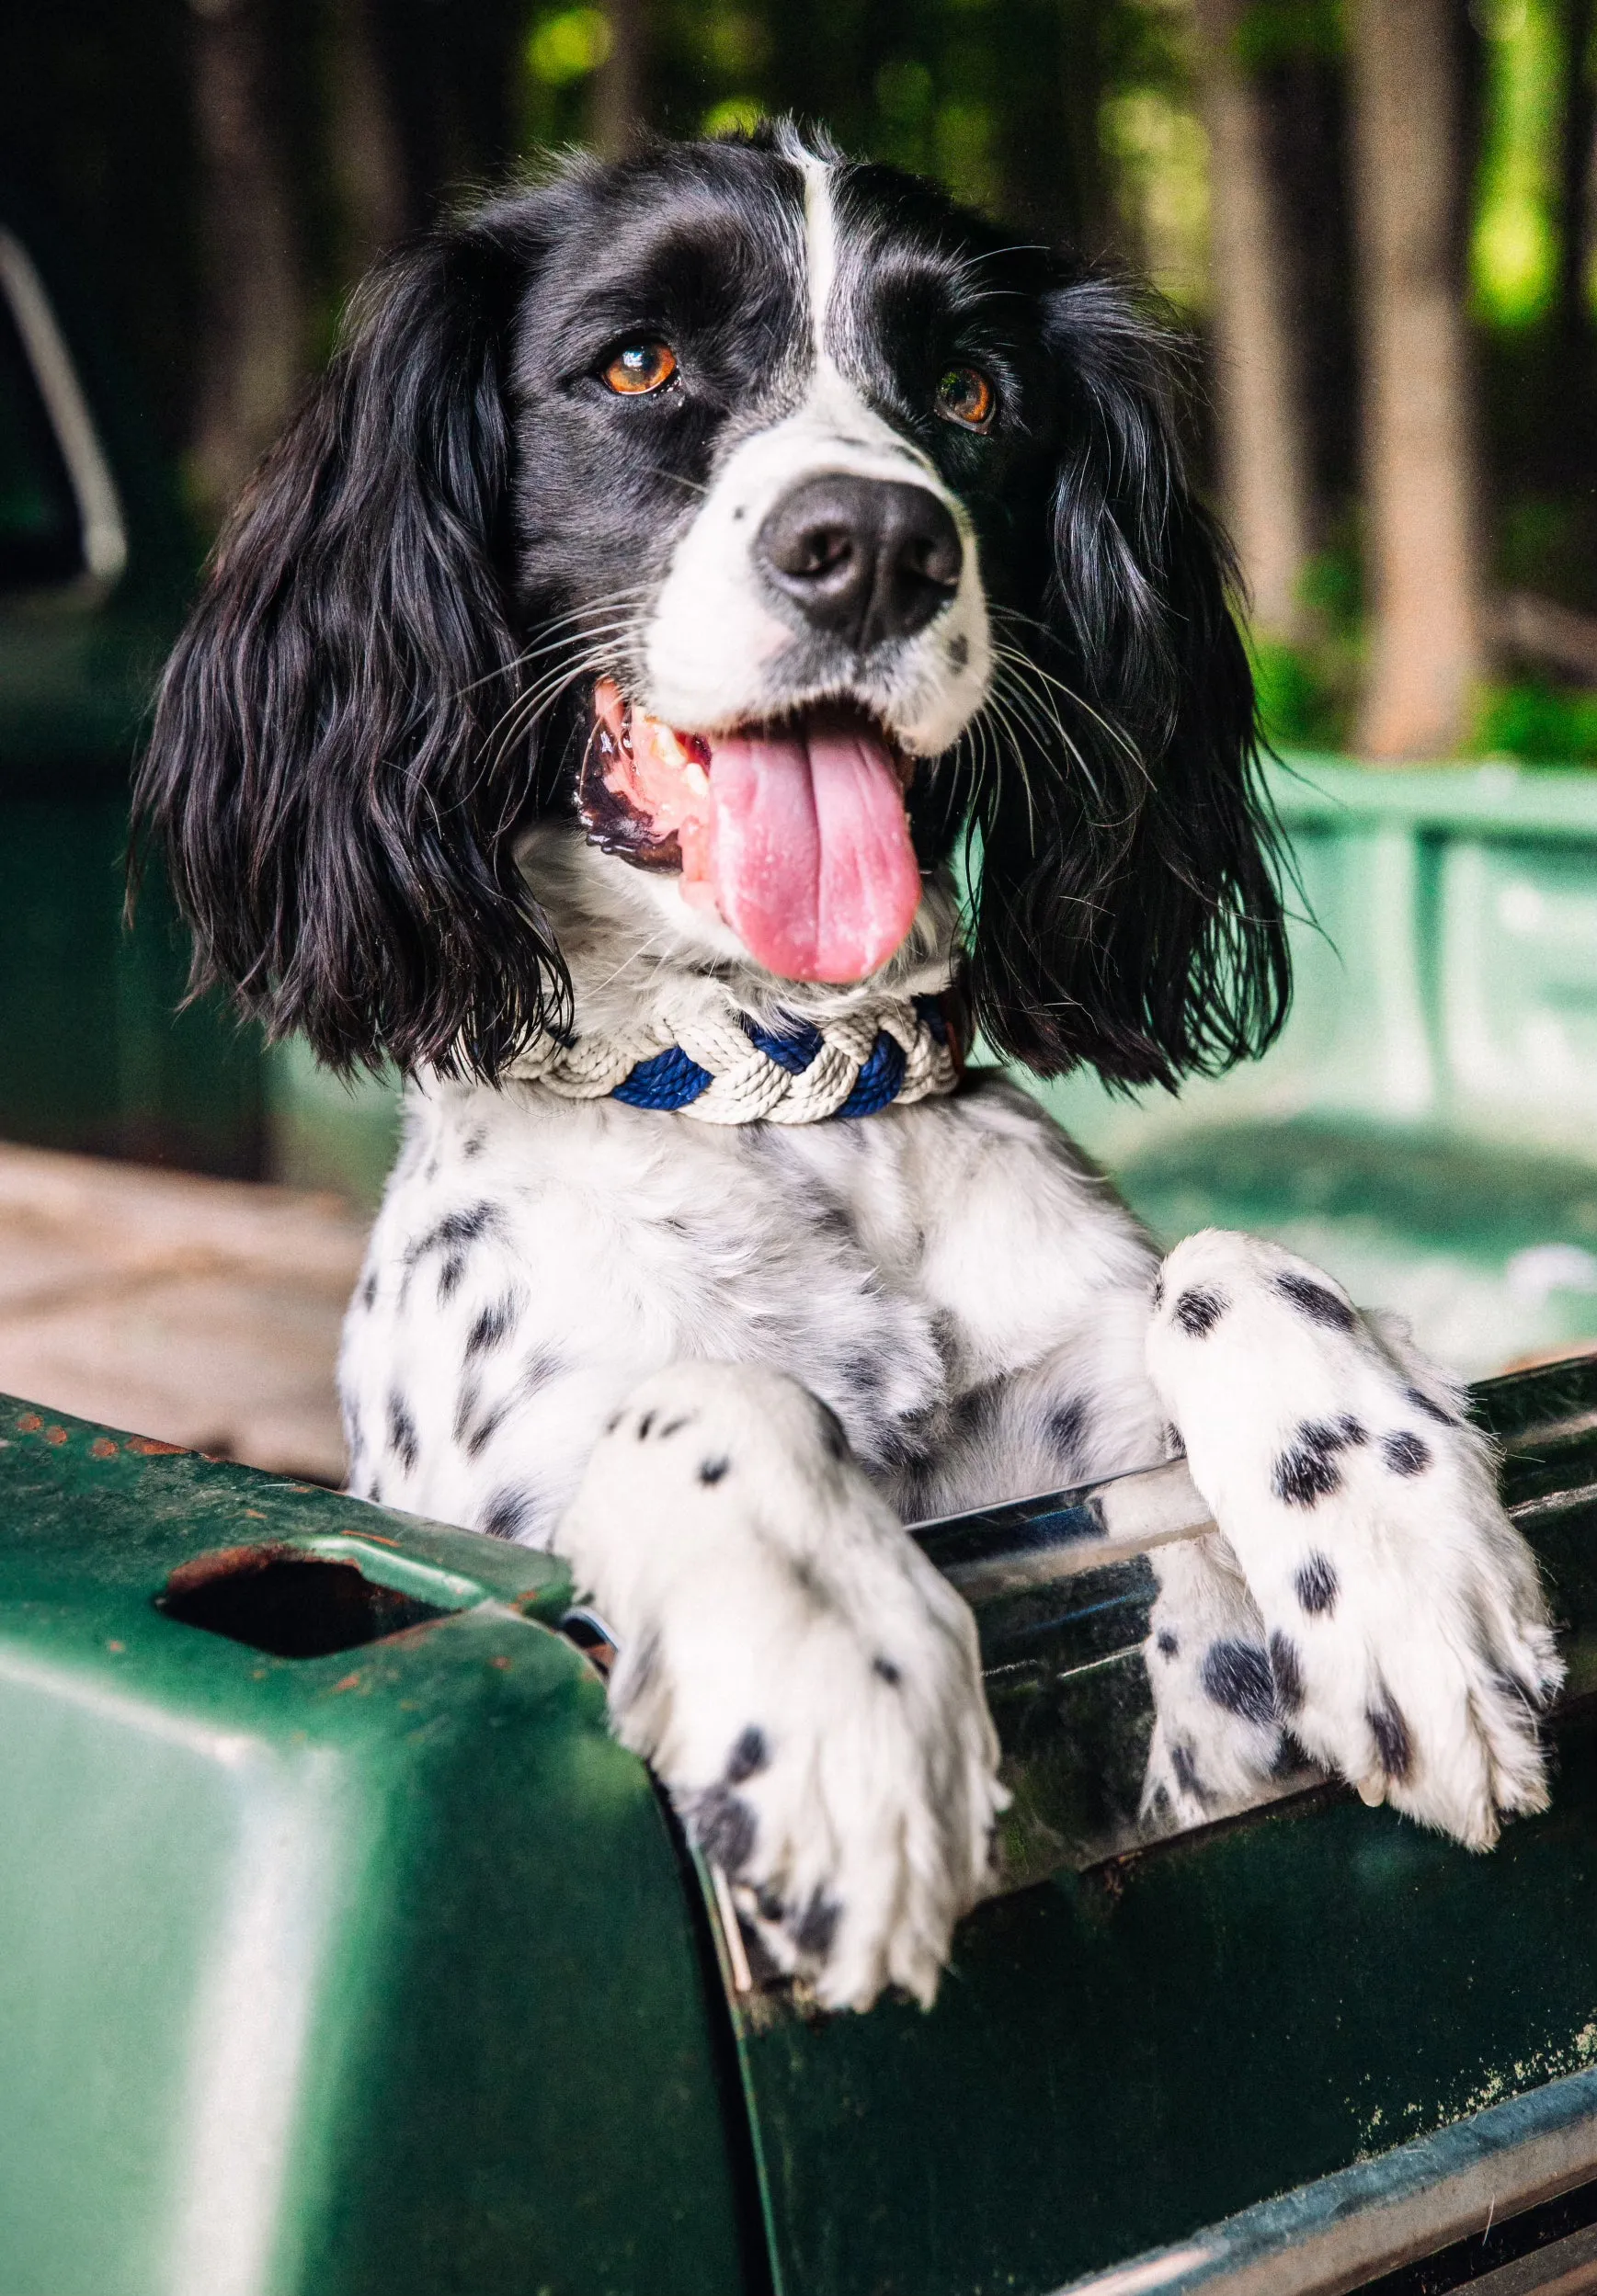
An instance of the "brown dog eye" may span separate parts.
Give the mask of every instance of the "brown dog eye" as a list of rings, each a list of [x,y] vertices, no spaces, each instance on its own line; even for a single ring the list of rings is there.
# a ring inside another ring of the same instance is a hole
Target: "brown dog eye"
[[[678,359],[668,345],[656,339],[625,345],[604,369],[602,379],[611,392],[620,395],[636,395],[653,392],[664,387],[678,372]]]
[[[937,396],[938,411],[947,418],[969,428],[985,429],[989,426],[996,408],[996,392],[988,378],[974,367],[959,366],[948,369],[939,381]]]

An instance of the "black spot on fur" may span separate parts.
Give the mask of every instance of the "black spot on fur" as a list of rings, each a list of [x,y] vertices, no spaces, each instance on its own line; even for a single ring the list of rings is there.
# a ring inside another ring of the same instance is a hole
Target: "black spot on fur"
[[[660,1439],[668,1439],[694,1422],[697,1415],[690,1413],[679,1415],[670,1421],[660,1429]]]
[[[800,1952],[821,1961],[830,1952],[842,1911],[841,1906],[817,1887],[790,1933],[793,1943]]]
[[[770,1752],[764,1733],[758,1726],[750,1724],[741,1733],[728,1758],[724,1773],[725,1781],[731,1785],[738,1785],[769,1767]]]
[[[476,1459],[501,1426],[509,1410],[508,1403],[501,1402],[483,1416],[466,1438],[465,1449],[469,1459]]]
[[[878,1654],[873,1659],[873,1672],[890,1687],[898,1687],[902,1680],[901,1671],[897,1665],[884,1654]]]
[[[530,1397],[559,1375],[563,1368],[561,1358],[547,1348],[534,1348],[527,1357],[522,1366],[519,1384],[520,1392]]]
[[[445,1250],[457,1256],[499,1225],[499,1213],[493,1204],[484,1201],[467,1209],[447,1214],[429,1230],[412,1241],[405,1252],[405,1265],[412,1266],[435,1250]]]
[[[1382,1447],[1386,1464],[1394,1473],[1405,1477],[1412,1477],[1424,1472],[1432,1464],[1431,1448],[1417,1435],[1409,1431],[1397,1431],[1385,1436]]]
[[[815,1611],[826,1611],[833,1608],[834,1599],[832,1588],[808,1560],[801,1556],[789,1559],[792,1579],[800,1594]]]
[[[1229,1303],[1221,1292],[1195,1286],[1179,1295],[1172,1310],[1173,1320],[1188,1336],[1205,1336],[1224,1314]]]
[[[1162,1655],[1172,1660],[1179,1656],[1179,1642],[1175,1633],[1167,1629],[1160,1631],[1157,1640],[1157,1647]]]
[[[1295,1587],[1298,1601],[1305,1611],[1316,1615],[1329,1615],[1334,1609],[1340,1589],[1337,1572],[1328,1557],[1317,1551],[1311,1552],[1295,1574]]]
[[[487,1535],[506,1540],[515,1539],[535,1523],[541,1511],[536,1494],[528,1489],[512,1487],[501,1490],[491,1497],[485,1506],[479,1527]]]
[[[473,1159],[482,1153],[485,1145],[485,1134],[480,1130],[473,1130],[465,1134],[462,1142],[462,1155],[467,1159]]]
[[[1275,1278],[1277,1290],[1311,1321],[1324,1327],[1348,1332],[1354,1331],[1358,1319],[1354,1310],[1324,1285],[1295,1271],[1283,1271]]]
[[[964,670],[968,663],[969,646],[968,637],[962,633],[950,638],[945,650],[946,657],[951,666],[956,670]]]
[[[1200,1677],[1206,1695],[1217,1705],[1239,1717],[1260,1724],[1269,1724],[1275,1717],[1274,1686],[1267,1653],[1260,1646],[1225,1638],[1211,1644],[1203,1660]]]
[[[1048,1438],[1050,1445],[1067,1466],[1073,1467],[1078,1464],[1083,1453],[1083,1446],[1089,1422],[1088,1411],[1084,1402],[1078,1398],[1067,1401],[1052,1411],[1048,1422]]]
[[[1341,1472],[1335,1463],[1336,1453],[1346,1448],[1356,1448],[1367,1442],[1367,1429],[1352,1415],[1344,1415],[1335,1423],[1301,1422],[1294,1447],[1276,1459],[1271,1484],[1275,1496],[1287,1504],[1309,1508],[1341,1487]]]
[[[465,1342],[464,1354],[468,1361],[500,1346],[514,1329],[517,1319],[517,1303],[511,1295],[507,1296],[481,1310],[472,1324]]]
[[[368,1274],[360,1290],[360,1299],[363,1306],[369,1313],[374,1305],[378,1290],[378,1275],[374,1270]]]
[[[1186,1458],[1186,1449],[1178,1429],[1172,1423],[1166,1423],[1162,1429],[1162,1438],[1168,1457],[1173,1461]]]
[[[702,1485],[713,1486],[718,1483],[729,1471],[730,1461],[724,1455],[706,1459],[701,1462],[698,1472],[698,1478]]]
[[[759,1830],[754,1810],[725,1785],[713,1785],[697,1797],[691,1812],[692,1836],[702,1854],[730,1877],[736,1878],[752,1856]]]
[[[637,1438],[641,1441],[648,1438],[653,1429],[655,1418],[655,1412],[651,1411],[645,1414],[637,1426]]]
[[[1157,1313],[1162,1308],[1165,1293],[1162,1271],[1155,1275],[1151,1297],[1152,1309]]]
[[[755,1892],[756,1908],[760,1919],[777,1925],[782,1921],[786,1909],[783,1902],[779,1893],[767,1883],[761,1883]]]
[[[1436,1423],[1444,1426],[1454,1427],[1459,1424],[1453,1414],[1415,1387],[1411,1385],[1405,1389],[1405,1401]]]
[[[861,1398],[872,1401],[880,1396],[886,1381],[886,1369],[875,1356],[862,1353],[850,1358],[843,1367],[843,1380],[848,1388]]]
[[[1204,1803],[1210,1797],[1198,1776],[1192,1747],[1187,1743],[1179,1741],[1172,1744],[1170,1750],[1171,1766],[1179,1784],[1184,1791]]]
[[[982,1441],[992,1434],[998,1421],[1003,1401],[1003,1382],[994,1381],[966,1391],[953,1399],[949,1410],[949,1438],[951,1442],[968,1444]]]
[[[397,1457],[407,1474],[415,1470],[418,1455],[418,1442],[416,1426],[405,1400],[397,1389],[390,1392],[387,1406],[387,1426],[389,1449]]]
[[[1408,1778],[1413,1758],[1408,1725],[1387,1690],[1384,1687],[1380,1704],[1367,1711],[1366,1720],[1375,1742],[1382,1764],[1388,1776],[1400,1781]]]
[[[440,1304],[448,1301],[458,1289],[465,1266],[464,1257],[457,1253],[450,1256],[443,1263],[438,1280],[438,1297]]]
[[[603,1424],[603,1433],[607,1436],[613,1435],[620,1426],[624,1414],[619,1409],[610,1414]]]
[[[1300,1655],[1296,1646],[1287,1635],[1278,1630],[1272,1632],[1269,1643],[1269,1654],[1279,1711],[1283,1714],[1296,1713],[1303,1705],[1305,1694]]]

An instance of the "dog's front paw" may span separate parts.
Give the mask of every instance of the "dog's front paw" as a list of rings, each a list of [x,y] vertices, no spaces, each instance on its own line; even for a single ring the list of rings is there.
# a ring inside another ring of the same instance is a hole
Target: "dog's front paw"
[[[1479,1849],[1497,1840],[1499,1814],[1542,1810],[1547,1793],[1535,1716],[1562,1678],[1532,1556],[1501,1510],[1489,1447],[1463,1417],[1456,1388],[1391,1328],[1375,1331],[1330,1279],[1278,1247],[1213,1231],[1187,1241],[1166,1262],[1147,1352],[1151,1374],[1185,1441],[1192,1474],[1238,1558],[1264,1623],[1277,1713],[1308,1755],[1341,1772],[1370,1802],[1384,1801]]]
[[[759,1368],[688,1363],[649,1379],[606,1431],[556,1541],[621,1641],[610,1699],[616,1733],[656,1768],[698,1847],[726,1875],[747,1924],[777,1967],[804,1979],[824,2006],[866,2008],[891,1984],[931,2005],[957,1918],[990,1887],[993,1826],[1008,1798],[997,1781],[998,1745],[983,1696],[974,1620],[852,1461],[836,1418],[795,1382]]]

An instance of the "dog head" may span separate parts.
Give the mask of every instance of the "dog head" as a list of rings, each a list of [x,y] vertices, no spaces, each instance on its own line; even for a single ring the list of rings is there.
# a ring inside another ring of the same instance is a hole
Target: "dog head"
[[[361,295],[334,361],[239,506],[166,676],[138,792],[196,938],[198,979],[225,982],[277,1030],[302,1029],[336,1065],[382,1058],[495,1076],[538,1027],[568,1023],[571,983],[538,888],[539,854],[556,839],[602,879],[608,911],[699,966],[765,981],[846,983],[892,971],[929,880],[964,835],[979,845],[965,964],[972,1004],[991,1042],[1047,1073],[1087,1060],[1113,1080],[1162,1080],[1255,1050],[1277,1026],[1287,989],[1280,912],[1255,791],[1252,686],[1226,598],[1226,549],[1184,478],[1171,413],[1173,343],[1119,284],[990,226],[896,170],[848,164],[783,129],[733,142],[656,146],[633,162],[567,164],[551,181],[455,221],[392,261]]]

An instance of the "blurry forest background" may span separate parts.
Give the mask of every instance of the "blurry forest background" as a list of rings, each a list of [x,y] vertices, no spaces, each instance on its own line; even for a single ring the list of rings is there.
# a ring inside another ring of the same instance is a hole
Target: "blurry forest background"
[[[1597,0],[616,0],[565,7],[532,0],[57,0],[28,10],[13,0],[0,101],[0,170],[44,199],[74,236],[181,471],[199,534],[207,534],[330,342],[350,284],[376,256],[473,188],[495,186],[553,144],[623,151],[642,129],[715,132],[783,109],[825,121],[846,146],[932,174],[964,199],[1145,271],[1194,333],[1203,353],[1193,449],[1233,527],[1254,598],[1257,654],[1274,738],[1392,758],[1509,752],[1532,758],[1597,758]]]

